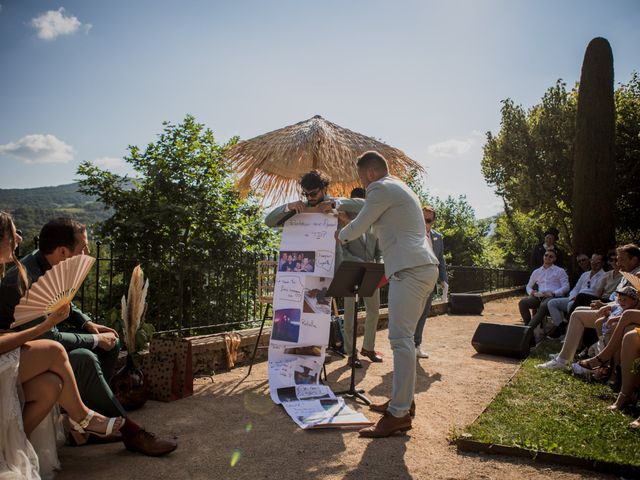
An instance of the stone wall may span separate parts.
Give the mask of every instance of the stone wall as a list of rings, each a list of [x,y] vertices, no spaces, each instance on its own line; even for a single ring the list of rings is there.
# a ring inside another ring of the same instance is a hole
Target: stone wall
[[[193,371],[195,375],[211,375],[218,372],[227,370],[226,353],[224,338],[224,333],[189,337],[192,344]],[[249,364],[259,330],[259,327],[235,332],[241,337],[236,366],[245,366]],[[256,356],[256,363],[267,359],[268,346],[271,330],[269,326],[264,327],[258,346],[266,348],[258,348]],[[522,292],[522,288],[517,288],[481,294],[485,303],[492,300],[517,295]],[[432,303],[431,316],[440,315],[447,313],[449,303],[440,301]],[[378,330],[386,329],[388,324],[388,310],[385,308],[380,310],[380,315],[378,325]],[[362,336],[364,329],[364,322],[358,322],[357,335]],[[365,312],[359,312],[359,319],[364,320]],[[124,363],[124,354],[120,360]]]

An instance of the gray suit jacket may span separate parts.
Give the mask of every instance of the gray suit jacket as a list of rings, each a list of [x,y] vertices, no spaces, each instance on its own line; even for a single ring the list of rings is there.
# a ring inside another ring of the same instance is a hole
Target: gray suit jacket
[[[432,249],[427,243],[425,225],[419,201],[414,192],[405,184],[397,178],[387,175],[379,180],[371,183],[367,188],[365,204],[357,217],[340,231],[339,238],[342,242],[353,240],[366,233],[371,226],[373,234],[378,238],[384,259],[385,274],[389,279],[395,272],[405,269],[428,264],[439,265],[438,260]]]
[[[448,282],[448,275],[443,255],[444,253],[444,249],[443,236],[438,232],[434,230],[430,230],[430,234],[433,246],[433,250],[439,262],[439,271],[438,282]]]

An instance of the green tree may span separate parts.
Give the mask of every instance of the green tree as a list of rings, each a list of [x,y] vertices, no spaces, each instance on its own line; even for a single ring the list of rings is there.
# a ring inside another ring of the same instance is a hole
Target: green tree
[[[617,237],[620,244],[640,241],[638,234],[640,230],[640,179],[640,77],[637,72],[633,72],[630,82],[622,85],[615,91],[616,122],[615,173],[616,201]]]
[[[254,197],[243,199],[235,188],[232,173],[222,157],[226,148],[238,140],[233,138],[227,145],[218,145],[211,130],[196,122],[192,116],[186,116],[181,124],[175,125],[165,122],[163,130],[156,142],[148,144],[144,150],[132,145],[125,159],[136,172],[133,180],[113,174],[85,161],[79,168],[81,191],[97,197],[113,214],[98,227],[98,237],[114,243],[116,252],[124,251],[128,258],[149,258],[149,270],[154,300],[149,302],[157,316],[169,315],[175,325],[176,318],[196,319],[201,324],[206,317],[214,324],[234,320],[234,314],[251,306],[247,289],[255,280],[255,259],[273,251],[275,234],[263,224],[261,208]]]
[[[445,259],[448,264],[468,266],[498,266],[501,262],[500,253],[493,250],[489,251],[490,247],[487,236],[491,224],[487,221],[478,221],[475,217],[475,212],[464,195],[454,198],[450,196],[443,200],[429,195],[424,186],[424,177],[414,170],[405,180],[407,184],[418,196],[423,206],[430,205],[436,210],[436,223],[434,228],[444,235],[445,249]]]
[[[550,225],[560,229],[560,244],[566,252],[574,252],[572,219],[574,200],[573,162],[578,89],[567,90],[561,80],[548,89],[540,102],[527,110],[508,99],[502,102],[500,131],[496,134],[488,131],[482,162],[482,171],[488,183],[494,186],[497,194],[502,197],[505,207],[505,216],[498,219],[498,227],[511,228],[512,234],[503,233],[497,242],[505,248],[507,264],[525,264],[532,246],[538,241],[543,230]],[[614,192],[618,244],[637,241],[640,228],[640,185],[637,180],[640,175],[640,79],[635,72],[628,83],[619,85],[614,96],[616,109],[615,152],[615,180],[608,180],[597,173],[595,190],[591,193],[596,199],[602,191]],[[596,224],[601,220],[591,215],[590,222]],[[523,255],[520,259],[511,256]]]
[[[522,212],[540,221],[538,234],[548,226],[557,226],[561,232],[566,246],[571,246],[571,212],[573,145],[577,91],[567,91],[565,84],[560,80],[544,94],[540,103],[526,111],[510,99],[504,100],[501,112],[501,128],[497,136],[488,131],[482,162],[482,171],[488,183],[496,187],[496,193],[503,198],[508,221],[512,211]]]
[[[613,55],[609,43],[606,39],[599,37],[591,41],[586,50],[582,67],[576,119],[573,202],[573,252],[605,252],[615,244],[615,230],[614,219],[615,197],[614,177],[615,173],[614,153],[615,131],[615,113],[613,75]],[[610,188],[601,188],[602,184]]]

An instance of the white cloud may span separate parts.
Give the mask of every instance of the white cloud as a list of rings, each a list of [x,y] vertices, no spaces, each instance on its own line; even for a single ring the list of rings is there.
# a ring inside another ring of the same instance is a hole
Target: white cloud
[[[28,164],[45,163],[67,163],[73,159],[75,152],[73,147],[60,140],[53,135],[49,134],[33,134],[25,136],[16,142],[11,142],[0,146],[0,154],[8,154],[16,157]]]
[[[474,130],[469,137],[462,139],[451,139],[431,145],[427,149],[427,154],[435,157],[450,158],[457,157],[469,153],[473,147],[477,145],[482,137],[481,133]]]
[[[112,157],[100,157],[95,159],[92,163],[100,167],[108,169],[115,168],[124,167],[124,162],[122,158]]]
[[[70,15],[66,16],[64,8],[61,7],[57,10],[50,10],[32,19],[30,23],[37,31],[37,36],[44,40],[53,40],[60,35],[69,35],[74,33],[81,28],[87,33],[92,28],[92,24],[82,24],[77,17]]]

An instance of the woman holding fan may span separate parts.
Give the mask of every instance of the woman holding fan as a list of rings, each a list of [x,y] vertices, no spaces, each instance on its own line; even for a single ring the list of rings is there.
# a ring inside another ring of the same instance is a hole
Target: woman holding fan
[[[73,373],[65,349],[56,341],[35,339],[69,316],[70,305],[66,304],[58,310],[47,316],[44,322],[22,331],[0,331],[0,400],[4,408],[0,419],[0,474],[6,471],[13,472],[28,478],[39,478],[38,458],[25,436],[29,436],[49,413],[58,401],[68,414],[72,430],[82,434],[89,432],[99,435],[109,435],[118,431],[125,420],[121,417],[109,419],[88,409],[81,400]],[[13,253],[22,239],[17,233],[10,215],[0,210],[0,266],[12,261],[18,269],[23,291],[28,290],[28,280],[23,267]],[[55,456],[55,445],[45,445],[48,454]],[[52,436],[48,442],[56,443]],[[22,398],[18,402],[18,393]]]

